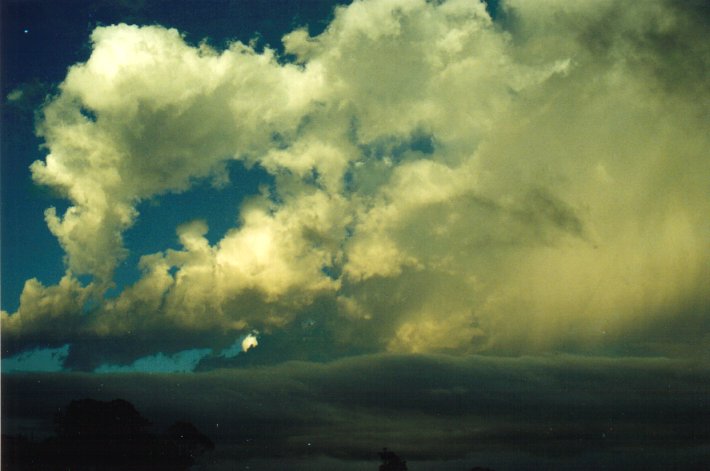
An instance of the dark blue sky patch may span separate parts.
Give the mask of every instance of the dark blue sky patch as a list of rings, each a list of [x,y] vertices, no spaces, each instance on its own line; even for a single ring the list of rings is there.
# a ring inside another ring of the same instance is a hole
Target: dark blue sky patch
[[[374,194],[378,188],[385,184],[389,179],[390,172],[394,165],[411,158],[421,159],[430,157],[436,150],[436,141],[433,135],[421,129],[408,136],[388,136],[366,143],[357,143],[357,122],[353,121],[351,128],[352,136],[365,159],[359,162],[351,162],[343,177],[344,188],[346,193],[362,191],[367,194]]]
[[[0,212],[2,219],[0,226],[0,269],[2,276],[2,309],[14,312],[18,307],[20,294],[26,280],[35,277],[46,285],[58,282],[63,272],[63,252],[57,240],[50,232],[44,220],[44,211],[51,206],[56,207],[59,214],[63,214],[70,203],[47,188],[34,185],[28,166],[41,157],[40,142],[33,134],[33,110],[24,108],[28,101],[42,103],[23,92],[22,102],[9,103],[4,96],[1,109],[2,137],[0,141],[1,170],[0,177]]]
[[[92,122],[96,122],[97,121],[97,117],[96,113],[88,108],[84,107],[80,108],[80,113],[87,119]]]
[[[322,273],[329,277],[330,279],[335,280],[339,279],[342,274],[342,266],[338,265],[332,265],[330,266],[325,266],[321,268]]]
[[[365,157],[377,159],[389,158],[396,162],[398,162],[405,158],[408,152],[413,152],[425,155],[431,155],[435,152],[434,137],[430,134],[420,130],[407,137],[392,136],[381,138],[371,142],[359,145]]]
[[[485,6],[486,6],[486,10],[493,20],[497,20],[503,13],[503,10],[500,4],[500,0],[484,0]]]
[[[205,236],[212,246],[224,237],[227,231],[239,225],[239,209],[245,198],[258,194],[260,185],[273,185],[273,177],[262,168],[257,166],[248,169],[242,162],[233,160],[227,164],[230,182],[224,188],[216,188],[206,180],[196,184],[188,191],[181,193],[169,193],[141,203],[137,208],[140,214],[134,226],[124,233],[124,244],[131,254],[118,268],[115,275],[117,287],[108,294],[115,294],[125,286],[134,282],[140,277],[138,262],[141,256],[166,250],[168,248],[181,249],[176,232],[177,226],[199,218],[207,223],[209,230]]]

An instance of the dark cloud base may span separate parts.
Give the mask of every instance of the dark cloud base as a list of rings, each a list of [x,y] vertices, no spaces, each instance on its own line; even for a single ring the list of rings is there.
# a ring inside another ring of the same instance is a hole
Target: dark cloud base
[[[517,358],[396,355],[368,355],[325,363],[293,362],[272,366],[217,370],[193,374],[92,374],[80,373],[3,375],[3,433],[40,436],[51,433],[51,419],[58,408],[77,398],[126,399],[159,427],[179,417],[194,423],[218,445],[207,461],[205,469],[234,469],[235,463],[257,469],[376,469],[377,451],[386,445],[408,460],[411,470],[436,469],[468,469],[477,465],[498,469],[705,469],[710,462],[710,368],[700,363],[656,358],[618,359],[570,356],[521,357]]]

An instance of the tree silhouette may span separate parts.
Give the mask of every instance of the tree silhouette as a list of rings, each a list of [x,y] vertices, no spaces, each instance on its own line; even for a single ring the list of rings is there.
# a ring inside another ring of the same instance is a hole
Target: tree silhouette
[[[402,460],[398,455],[391,451],[386,448],[383,448],[382,452],[379,453],[380,459],[382,460],[382,464],[379,467],[379,471],[407,471],[406,461]]]
[[[137,438],[146,433],[145,428],[152,424],[137,412],[133,405],[126,401],[121,399],[105,402],[89,399],[84,399],[71,402],[66,408],[55,415],[54,421],[56,435],[62,439],[75,439],[84,438],[88,439],[127,438]]]
[[[176,422],[160,435],[147,431],[150,424],[129,402],[119,399],[108,402],[84,399],[72,402],[54,417],[55,436],[40,443],[35,443],[21,437],[3,437],[2,469],[19,470],[128,470],[188,470],[201,454],[214,448],[214,444],[191,423],[182,421]]]
[[[195,460],[206,451],[214,449],[214,444],[208,437],[203,434],[191,423],[182,421],[178,421],[169,427],[163,437],[165,448],[169,452],[170,456],[175,456],[177,462],[185,462],[188,466],[194,463]]]

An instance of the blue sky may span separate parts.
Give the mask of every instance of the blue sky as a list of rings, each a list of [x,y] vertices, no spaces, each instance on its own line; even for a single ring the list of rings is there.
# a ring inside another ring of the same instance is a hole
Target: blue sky
[[[1,264],[3,388],[3,414],[10,410],[10,430],[24,432],[72,394],[122,397],[161,417],[182,409],[223,447],[209,469],[232,469],[235,460],[258,469],[282,469],[268,450],[309,469],[371,469],[370,450],[387,437],[421,469],[459,469],[489,462],[497,469],[517,469],[526,461],[565,470],[575,461],[632,467],[623,450],[635,447],[656,448],[655,436],[668,437],[673,446],[643,464],[692,463],[707,445],[707,433],[699,425],[707,390],[709,261],[707,126],[708,11],[701,2],[584,0],[577,1],[361,0],[351,2],[226,0],[194,1],[147,0],[58,2],[9,0],[2,3],[2,161]],[[511,458],[501,452],[522,441],[541,444]],[[678,393],[628,402],[667,385]],[[679,425],[668,418],[669,409],[693,418]],[[172,393],[165,405],[155,399],[164,388]],[[590,406],[588,388],[604,396]],[[611,444],[601,440],[623,422]],[[233,428],[216,430],[217,419]],[[464,415],[464,429],[452,426]]]

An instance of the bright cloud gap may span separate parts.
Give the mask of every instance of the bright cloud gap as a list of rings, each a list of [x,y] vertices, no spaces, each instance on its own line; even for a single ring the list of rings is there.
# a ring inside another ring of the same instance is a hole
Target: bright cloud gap
[[[37,348],[32,350],[26,351],[9,358],[3,358],[1,367],[2,373],[25,372],[57,372],[62,371],[64,362],[69,354],[70,344],[57,348]]]
[[[95,368],[94,373],[181,373],[194,372],[202,360],[211,357],[231,359],[238,355],[258,346],[258,332],[251,332],[238,339],[230,346],[224,349],[217,354],[210,348],[194,349],[185,350],[169,355],[159,352],[155,354],[139,358],[129,365],[119,365],[105,364]],[[58,372],[65,371],[64,362],[69,354],[70,344],[57,348],[39,348],[21,353],[12,357],[2,360],[2,371],[6,373],[27,372]]]

